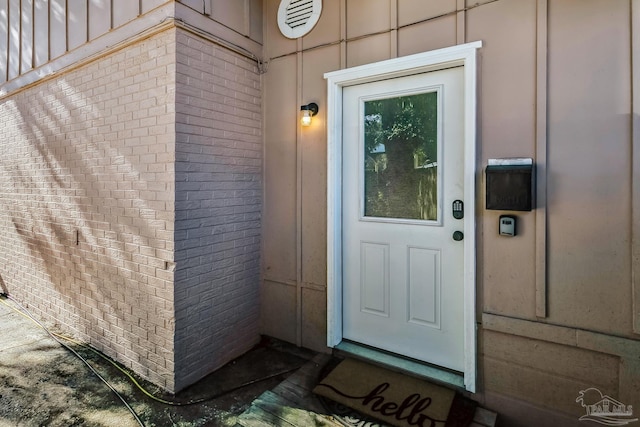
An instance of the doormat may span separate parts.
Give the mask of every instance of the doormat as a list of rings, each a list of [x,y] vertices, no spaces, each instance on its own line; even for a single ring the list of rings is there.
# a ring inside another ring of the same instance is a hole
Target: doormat
[[[366,415],[370,416],[397,427],[466,427],[472,422],[476,407],[476,403],[458,394],[454,391],[425,381],[352,359],[345,359],[314,388],[313,392],[319,395],[330,399]]]

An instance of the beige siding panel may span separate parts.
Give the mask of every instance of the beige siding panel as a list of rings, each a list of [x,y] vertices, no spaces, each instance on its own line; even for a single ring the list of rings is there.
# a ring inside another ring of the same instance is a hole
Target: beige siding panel
[[[420,0],[403,0],[398,2],[398,26],[404,26],[419,22],[453,12],[456,10],[456,0],[432,0],[428,1]]]
[[[111,26],[111,3],[100,0],[91,0],[89,7],[89,39],[94,39],[110,30]]]
[[[326,303],[326,292],[307,288],[302,288],[302,329],[304,332],[302,335],[302,341],[301,345],[306,348],[318,351],[327,351],[326,342]]]
[[[531,404],[523,400],[517,399],[512,397],[490,392],[485,392],[483,400],[483,407],[493,410],[498,413],[499,425],[503,426],[522,427],[585,427],[588,423],[579,420],[577,416],[568,415],[557,412],[547,408],[542,408]]]
[[[215,20],[222,23],[227,26],[245,35],[245,14],[249,12],[245,8],[245,1],[233,0],[213,0],[212,2],[211,17]],[[202,0],[199,0],[200,4],[202,4]]]
[[[141,0],[141,13],[145,13],[167,2],[169,0]]]
[[[272,61],[268,72],[264,75],[265,99],[265,200],[263,221],[264,233],[264,267],[266,276],[284,281],[296,280],[296,179],[296,131],[299,106],[297,104],[295,79],[296,69],[296,57],[290,56]]]
[[[451,46],[456,44],[456,19],[454,14],[444,17],[409,26],[398,31],[398,52],[399,56],[404,56],[436,49]]]
[[[483,149],[482,153],[485,158],[498,157],[515,157],[532,156],[535,152],[535,120],[535,86],[536,0],[527,0],[515,2],[497,2],[467,11],[468,22],[467,27],[468,40],[483,40],[482,61],[482,66],[480,95],[481,100],[480,113]]]
[[[50,0],[50,30],[49,34],[50,52],[50,58],[53,59],[63,55],[67,50],[67,44],[66,36],[67,32],[66,23],[66,17],[65,0]]]
[[[326,48],[313,50],[303,54],[303,102],[316,102],[319,106],[319,113],[314,117],[311,127],[301,128],[302,159],[302,282],[326,286],[326,172],[327,168],[326,157],[326,131],[325,120],[327,111],[326,90],[326,81],[322,78],[323,72],[338,69],[340,62],[340,49],[338,45]]]
[[[546,373],[574,379],[588,380],[592,386],[611,390],[615,390],[618,384],[619,357],[556,344],[497,332],[485,331],[483,335],[484,356],[504,360],[512,364],[524,366]]]
[[[390,30],[392,24],[395,28],[396,23],[390,24],[390,16],[391,6],[396,2],[389,0],[346,0],[347,38],[352,38],[384,31]],[[371,13],[375,11],[378,13]]]
[[[535,157],[535,82],[536,0],[514,2],[496,2],[467,11],[467,40],[483,40],[481,65],[479,117],[481,121],[480,132],[482,164],[486,165],[486,158],[521,157]],[[478,196],[478,202],[484,216],[481,225],[483,233],[482,259],[484,291],[484,310],[492,312],[527,318],[535,318],[535,279],[534,270],[535,248],[535,213],[518,213],[518,235],[515,239],[498,236],[499,215],[505,212],[484,210],[484,184]],[[479,171],[482,179],[485,173]]]
[[[9,39],[8,54],[9,58],[8,69],[8,78],[11,79],[19,75],[20,71],[20,4],[19,0],[9,0]]]
[[[563,0],[550,2],[549,9],[549,126],[548,222],[549,318],[554,323],[619,334],[627,334],[632,332],[630,258],[630,194],[631,190],[630,111],[631,100],[629,2]]]
[[[0,0],[0,84],[6,81],[7,77],[8,54],[8,50],[7,48],[9,40],[8,25],[8,8],[9,0]]]
[[[116,28],[134,19],[138,16],[139,8],[139,4],[137,1],[125,0],[112,0],[113,27]]]
[[[296,342],[296,330],[297,320],[296,309],[297,293],[296,286],[265,280],[261,289],[261,315],[262,333],[288,342]]]
[[[485,356],[483,364],[486,390],[519,399],[540,406],[565,413],[577,418],[584,414],[584,408],[575,402],[578,392],[594,386],[589,376],[579,379],[574,379],[541,371],[527,367],[513,364],[504,360],[500,360]],[[611,396],[617,396],[617,387],[609,388],[602,387],[600,391]],[[531,425],[527,422],[522,425]]]
[[[22,0],[21,5],[22,10],[21,17],[22,21],[21,30],[21,74],[33,68],[33,33],[34,29],[33,20],[33,0]]]
[[[87,42],[87,2],[69,2],[68,9],[68,18],[67,22],[68,28],[68,48],[71,50]]]
[[[636,356],[622,361],[620,368],[620,390],[619,399],[623,402],[633,405],[636,409],[640,403],[640,361]],[[637,412],[635,412],[635,413],[637,417]]]
[[[34,20],[35,32],[34,39],[38,41],[35,45],[35,52],[34,57],[35,61],[34,66],[39,66],[45,64],[49,58],[49,48],[48,44],[49,30],[49,21],[48,2],[36,1],[35,4],[35,9]]]
[[[277,13],[280,0],[265,0],[265,20],[264,18],[265,32],[267,42],[265,46],[265,58],[271,58],[296,51],[296,40],[288,39],[281,34],[277,23]]]
[[[307,49],[313,47],[330,43],[336,42],[340,40],[340,27],[342,22],[341,13],[342,1],[333,1],[329,2],[325,1],[323,4],[321,17],[313,30],[303,37],[303,49]]]
[[[495,2],[500,0],[484,0],[480,1],[474,0],[466,0],[466,3],[465,7],[468,8],[473,8],[482,6]],[[465,0],[458,0],[458,2],[460,2],[465,3]]]
[[[199,12],[200,13],[204,13],[204,1],[212,1],[212,3],[216,3],[221,0],[176,0],[179,2]],[[239,2],[241,1],[235,0]]]
[[[263,43],[263,0],[250,0],[250,33],[249,35],[251,39],[255,40],[259,43]]]
[[[351,67],[389,59],[391,58],[391,40],[389,32],[361,39],[347,43],[347,67]]]
[[[574,329],[532,321],[500,316],[487,313],[483,313],[482,318],[482,325],[485,330],[491,330],[511,335],[517,335],[534,339],[548,341],[569,346],[577,346],[576,332]]]

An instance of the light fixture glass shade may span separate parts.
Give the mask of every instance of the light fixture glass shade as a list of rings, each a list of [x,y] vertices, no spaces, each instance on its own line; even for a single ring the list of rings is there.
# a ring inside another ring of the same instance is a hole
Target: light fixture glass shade
[[[310,125],[312,121],[312,112],[309,110],[302,110],[301,113],[301,125],[304,126],[310,126]]]
[[[312,121],[312,117],[317,114],[318,110],[318,105],[315,103],[311,103],[300,107],[301,115],[301,122],[302,126],[309,126]]]

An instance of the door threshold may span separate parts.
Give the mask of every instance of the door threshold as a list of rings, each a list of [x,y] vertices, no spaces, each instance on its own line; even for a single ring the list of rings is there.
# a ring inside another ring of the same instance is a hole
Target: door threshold
[[[334,347],[334,349],[351,357],[374,363],[412,376],[425,379],[439,383],[446,386],[465,389],[464,380],[464,376],[462,373],[442,368],[412,359],[407,358],[370,347],[352,342],[344,340]]]

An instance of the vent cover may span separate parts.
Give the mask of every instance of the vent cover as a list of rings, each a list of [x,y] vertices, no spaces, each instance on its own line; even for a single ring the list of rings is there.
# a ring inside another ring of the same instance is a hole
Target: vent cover
[[[322,0],[282,0],[278,10],[278,25],[282,34],[286,37],[292,39],[301,37],[311,31],[318,21],[322,10]]]

